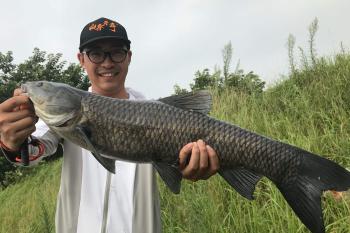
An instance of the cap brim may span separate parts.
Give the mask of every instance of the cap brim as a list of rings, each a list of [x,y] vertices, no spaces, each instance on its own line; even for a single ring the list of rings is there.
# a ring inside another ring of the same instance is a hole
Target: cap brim
[[[96,41],[104,39],[114,39],[116,40],[125,42],[125,43],[128,47],[129,50],[130,48],[130,42],[131,44],[130,40],[127,40],[124,38],[116,36],[103,36],[99,37],[96,37],[85,42],[79,46],[79,50],[83,50],[81,49],[83,48],[89,44]]]

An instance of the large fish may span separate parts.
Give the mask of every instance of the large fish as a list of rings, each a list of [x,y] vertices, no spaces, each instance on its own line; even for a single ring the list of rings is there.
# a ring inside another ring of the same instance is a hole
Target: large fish
[[[133,101],[104,97],[76,89],[64,84],[41,81],[26,83],[21,86],[34,104],[36,114],[55,132],[62,137],[91,151],[97,160],[109,171],[114,172],[114,159],[120,159],[135,162],[143,162],[152,163],[168,187],[175,193],[179,193],[182,176],[178,168],[178,158],[179,150],[187,143],[198,139],[202,139],[214,148],[219,157],[220,165],[219,174],[236,190],[244,197],[252,199],[256,183],[264,176],[273,181],[302,222],[314,233],[325,233],[321,205],[321,195],[324,190],[346,191],[350,186],[350,173],[342,167],[331,161],[294,146],[279,142],[243,129],[239,127],[207,116],[211,103],[211,99],[209,93],[205,91],[160,99],[156,101]]]

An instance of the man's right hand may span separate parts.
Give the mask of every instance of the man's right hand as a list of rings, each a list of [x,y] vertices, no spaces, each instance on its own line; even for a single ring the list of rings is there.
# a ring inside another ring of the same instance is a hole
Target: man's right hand
[[[0,104],[0,139],[5,146],[9,149],[14,151],[18,151],[21,145],[35,130],[35,123],[39,120],[35,114],[33,106],[30,101],[28,96],[20,95],[22,93],[20,89],[16,89],[14,93],[14,97],[8,99]]]

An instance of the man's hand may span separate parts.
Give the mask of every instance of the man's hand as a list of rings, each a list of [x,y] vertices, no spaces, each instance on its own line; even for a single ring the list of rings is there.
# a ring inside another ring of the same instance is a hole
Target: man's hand
[[[179,157],[179,166],[182,173],[183,177],[190,180],[195,181],[202,179],[204,180],[215,174],[219,169],[219,160],[217,155],[213,148],[208,145],[207,146],[203,140],[199,140],[196,142],[190,143],[186,145],[180,150]],[[187,163],[189,156],[190,156],[189,162]]]
[[[16,89],[14,93],[14,97],[8,99],[0,104],[0,139],[5,146],[9,149],[15,151],[19,150],[20,146],[28,136],[35,131],[35,124],[38,119],[35,115],[33,107],[28,97],[20,94],[22,93],[20,89]]]

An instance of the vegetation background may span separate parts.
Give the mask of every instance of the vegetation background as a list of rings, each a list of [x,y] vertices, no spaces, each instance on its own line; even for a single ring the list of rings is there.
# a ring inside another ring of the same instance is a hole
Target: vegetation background
[[[318,57],[315,48],[315,37],[318,27],[318,22],[316,18],[309,27],[310,38],[307,50],[298,47],[300,59],[295,59],[295,38],[290,34],[287,44],[290,68],[290,73],[284,76],[275,84],[266,88],[264,83],[256,73],[240,70],[238,62],[234,71],[230,69],[233,47],[229,42],[223,49],[223,68],[215,67],[213,71],[206,69],[196,72],[191,90],[207,88],[211,90],[213,97],[213,108],[211,116],[284,142],[292,144],[337,162],[346,168],[350,168],[350,52],[341,46],[339,53],[325,57]],[[309,232],[298,219],[274,185],[267,178],[260,181],[256,188],[254,201],[249,201],[240,196],[220,177],[216,175],[207,181],[192,182],[184,181],[180,195],[173,195],[159,179],[163,228],[164,233],[187,232],[237,232],[241,233],[256,232],[262,233],[293,232]],[[54,219],[56,200],[60,179],[61,159],[58,155],[58,159],[46,162],[36,167],[27,169],[13,167],[0,157],[0,232],[54,232]],[[0,54],[0,98],[5,99],[12,95],[12,89],[22,81],[44,79],[65,82],[83,89],[87,88],[89,82],[78,65],[61,63],[59,54],[54,55],[43,52],[36,48],[31,58],[19,65],[13,65],[12,53]],[[322,198],[323,211],[327,233],[350,233],[350,196],[347,192],[335,195],[327,191]],[[190,91],[175,85],[175,94]]]

